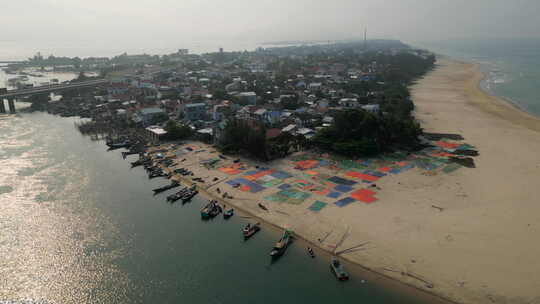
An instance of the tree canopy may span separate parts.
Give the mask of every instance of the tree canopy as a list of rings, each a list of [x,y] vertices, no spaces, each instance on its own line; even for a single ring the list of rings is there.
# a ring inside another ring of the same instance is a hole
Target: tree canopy
[[[193,134],[193,130],[188,126],[181,124],[173,120],[169,120],[166,124],[164,129],[167,131],[167,138],[171,140],[179,140],[188,138],[192,136]]]
[[[343,155],[352,156],[373,155],[382,152],[391,150],[394,146],[409,147],[417,145],[418,141],[418,137],[421,133],[421,129],[418,123],[411,117],[405,119],[390,115],[375,115],[366,111],[354,109],[339,112],[335,115],[334,124],[317,132],[312,141],[314,145],[322,149],[332,151]]]

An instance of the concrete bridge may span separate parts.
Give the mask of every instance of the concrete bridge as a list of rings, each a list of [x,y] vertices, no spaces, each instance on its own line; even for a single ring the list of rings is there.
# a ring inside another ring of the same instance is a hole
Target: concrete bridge
[[[99,79],[73,83],[60,84],[35,87],[25,89],[11,90],[5,90],[0,89],[0,113],[6,113],[6,111],[4,103],[4,99],[8,99],[8,103],[10,112],[14,113],[15,111],[14,100],[19,97],[29,96],[34,94],[45,93],[58,92],[64,90],[91,86],[95,86],[110,82],[106,79]]]

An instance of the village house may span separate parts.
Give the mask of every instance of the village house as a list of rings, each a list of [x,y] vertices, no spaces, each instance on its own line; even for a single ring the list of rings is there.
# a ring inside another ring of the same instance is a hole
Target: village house
[[[163,109],[155,107],[150,107],[152,108],[144,108],[139,110],[136,115],[138,117],[133,119],[136,121],[140,121],[143,125],[144,126],[148,126],[154,123],[154,121],[157,117],[161,116],[166,115],[166,113]]]
[[[359,103],[357,98],[343,98],[339,100],[339,105],[346,108],[358,108],[360,104]]]
[[[152,125],[154,126],[149,126],[145,128],[146,134],[152,142],[160,142],[158,141],[167,135],[167,131],[166,131],[162,128],[158,126]]]
[[[230,102],[228,101],[224,101],[220,104],[214,105],[213,108],[212,115],[212,119],[216,121],[220,121],[224,119],[228,114],[232,113],[233,109]]]
[[[259,121],[267,125],[273,125],[278,123],[280,119],[281,115],[280,111],[271,110],[267,110],[267,109],[262,108],[253,112],[253,117]]]
[[[286,126],[287,127],[282,128],[282,132],[284,133],[288,133],[295,134],[295,132],[297,129],[297,128],[296,124],[290,124]]]
[[[184,118],[190,121],[203,120],[206,118],[206,105],[203,103],[192,103],[190,104],[185,104],[184,107]]]
[[[371,113],[375,114],[379,113],[380,109],[380,106],[377,104],[367,104],[369,105],[365,105],[361,106],[362,109]]]
[[[256,105],[257,103],[257,96],[255,92],[242,92],[237,94],[234,96],[238,99],[239,103],[243,104],[252,105]]]
[[[116,95],[127,94],[130,88],[128,83],[123,82],[114,82],[116,83],[112,83],[107,87],[107,91],[109,95]]]

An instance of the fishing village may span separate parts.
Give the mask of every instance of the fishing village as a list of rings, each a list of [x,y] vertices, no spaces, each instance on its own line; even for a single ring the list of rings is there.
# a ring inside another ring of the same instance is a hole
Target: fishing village
[[[406,262],[372,258],[387,248],[376,239],[377,224],[368,220],[369,214],[392,213],[388,205],[403,187],[414,188],[414,183],[430,183],[455,172],[475,167],[474,158],[480,154],[458,134],[426,133],[414,116],[414,104],[407,87],[434,67],[435,57],[429,52],[412,49],[397,41],[379,41],[263,49],[252,52],[218,52],[196,56],[183,49],[174,54],[155,57],[148,55],[123,55],[103,61],[92,68],[101,69],[99,74],[109,80],[106,84],[64,91],[61,99],[53,101],[46,95],[29,96],[30,110],[47,111],[52,114],[82,117],[75,125],[81,133],[104,142],[110,151],[119,151],[134,170],[146,170],[149,179],[164,179],[161,187],[149,190],[169,204],[189,204],[197,194],[208,202],[200,207],[201,220],[229,219],[237,214],[245,214],[246,224],[238,228],[239,236],[248,241],[266,224],[281,231],[282,236],[273,244],[268,244],[268,254],[272,261],[282,257],[295,238],[306,248],[306,257],[329,256],[329,268],[337,280],[346,281],[350,277],[342,262],[347,261],[429,292],[438,287],[430,279],[414,272],[415,257]],[[434,199],[431,204],[414,207],[427,217],[445,211]],[[73,82],[88,80],[82,71]],[[367,233],[362,222],[374,229]]]

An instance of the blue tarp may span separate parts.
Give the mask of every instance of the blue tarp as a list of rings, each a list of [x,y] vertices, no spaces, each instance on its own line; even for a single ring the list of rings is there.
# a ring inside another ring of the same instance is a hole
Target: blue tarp
[[[292,177],[289,173],[281,171],[277,171],[270,174],[270,175],[276,178],[280,179],[284,179]]]
[[[319,162],[319,166],[326,166],[330,165],[330,162],[326,160],[320,160]]]
[[[287,189],[291,187],[291,185],[287,184],[283,184],[278,187],[278,188],[282,190],[283,190]]]
[[[367,174],[373,176],[379,177],[383,177],[387,175],[387,174],[384,173],[379,171],[370,170],[366,170],[361,173]]]
[[[401,167],[401,171],[409,170],[410,169],[414,168],[414,165],[413,164],[409,164],[403,167]]]
[[[331,192],[326,196],[328,197],[333,198],[337,198],[343,193],[338,192]]]
[[[354,189],[350,186],[344,185],[338,185],[334,187],[334,189],[340,192],[344,193],[352,191]]]
[[[243,178],[238,178],[225,182],[228,184],[232,186],[236,185],[237,184],[246,185],[250,187],[250,192],[255,193],[265,190],[266,188],[256,183],[250,181]]]
[[[357,201],[350,197],[346,197],[346,198],[336,201],[334,204],[340,207],[343,207],[351,203]]]
[[[350,180],[342,178],[337,176],[334,176],[328,179],[328,180],[336,184],[348,185],[350,186],[356,184],[357,184],[357,182]]]

